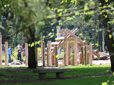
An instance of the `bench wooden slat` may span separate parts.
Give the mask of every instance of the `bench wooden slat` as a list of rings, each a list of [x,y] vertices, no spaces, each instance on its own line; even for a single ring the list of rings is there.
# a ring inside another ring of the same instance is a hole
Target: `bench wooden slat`
[[[33,70],[33,73],[53,73],[62,72],[66,72],[70,71],[70,69],[66,69],[60,68],[61,69],[54,68],[56,69],[37,69]]]

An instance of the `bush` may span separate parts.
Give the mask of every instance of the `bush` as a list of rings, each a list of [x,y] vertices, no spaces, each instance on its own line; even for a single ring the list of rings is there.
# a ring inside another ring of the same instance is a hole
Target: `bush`
[[[14,48],[14,50],[12,52],[11,58],[12,60],[17,59],[18,59],[17,55],[18,49]]]
[[[5,59],[2,59],[2,62],[5,62]]]

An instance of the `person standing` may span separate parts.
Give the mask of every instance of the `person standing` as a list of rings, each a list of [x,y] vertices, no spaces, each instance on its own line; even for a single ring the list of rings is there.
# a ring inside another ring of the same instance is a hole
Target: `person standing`
[[[21,46],[18,51],[18,60],[22,61],[21,60]]]
[[[25,57],[25,48],[23,49],[24,55]]]
[[[8,63],[11,63],[11,53],[12,55],[11,50],[11,46],[9,46],[8,51],[9,58]]]

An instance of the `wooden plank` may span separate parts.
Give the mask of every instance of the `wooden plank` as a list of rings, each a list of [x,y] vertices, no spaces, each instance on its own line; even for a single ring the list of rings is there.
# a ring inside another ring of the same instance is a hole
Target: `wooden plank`
[[[80,64],[82,64],[83,63],[82,52],[81,50],[80,57]]]
[[[92,64],[92,43],[89,43],[90,47],[89,45],[90,49],[89,47],[90,50],[89,51],[89,64]]]
[[[0,66],[2,66],[2,35],[0,35]]]
[[[66,35],[67,35],[67,31],[66,33],[63,29],[62,32]]]
[[[85,61],[85,49],[84,51],[85,47],[83,45],[82,47],[82,63],[83,65],[85,63],[84,59]]]
[[[47,45],[48,49],[48,60],[47,58],[48,63],[47,66],[51,66],[52,65],[51,52],[51,41],[48,41],[48,47]]]
[[[47,46],[47,66],[49,66],[48,55],[48,43]]]
[[[79,30],[80,29],[76,28],[73,33],[74,33],[74,34],[78,32]]]
[[[52,48],[54,48],[52,54],[51,52],[52,60],[52,65],[55,65],[55,46]]]
[[[59,37],[54,39],[58,41],[59,40],[64,40],[64,37]]]
[[[74,42],[71,42],[71,56],[73,52]],[[71,63],[69,64],[73,65],[73,56],[69,58],[71,58]]]
[[[66,44],[65,42],[63,47],[64,55],[64,65],[66,65]]]
[[[68,46],[68,65],[70,65],[70,47],[71,43],[69,41]]]
[[[5,66],[8,66],[8,42],[5,42]]]
[[[64,34],[60,29],[59,33],[62,35]]]
[[[51,57],[52,60],[51,61],[53,66],[55,62],[54,61],[54,54],[51,54],[52,59]]]
[[[85,65],[87,65],[87,46],[85,46]]]
[[[86,45],[88,42],[87,41],[83,41],[84,44]]]
[[[78,55],[77,51],[78,47],[77,44],[78,40],[79,39],[75,38],[74,43],[74,51],[75,55],[74,53],[75,57],[75,65],[78,65],[78,63],[77,59]]]
[[[26,67],[28,64],[28,45],[29,44],[25,43],[25,51],[26,63]]]
[[[58,42],[52,42],[51,45],[58,45],[60,43]]]
[[[66,45],[66,64],[64,65],[68,65],[68,56],[69,58],[68,51],[69,51],[68,46],[69,42],[67,40]]]

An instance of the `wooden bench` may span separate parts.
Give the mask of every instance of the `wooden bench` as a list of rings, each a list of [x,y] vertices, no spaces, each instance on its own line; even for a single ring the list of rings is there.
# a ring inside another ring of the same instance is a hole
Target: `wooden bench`
[[[58,68],[54,68],[52,69],[37,69],[33,70],[33,73],[38,73],[39,75],[39,79],[46,79],[46,73],[56,73],[56,78],[63,78],[64,76],[63,77],[63,72],[67,72],[71,70],[70,69]]]

